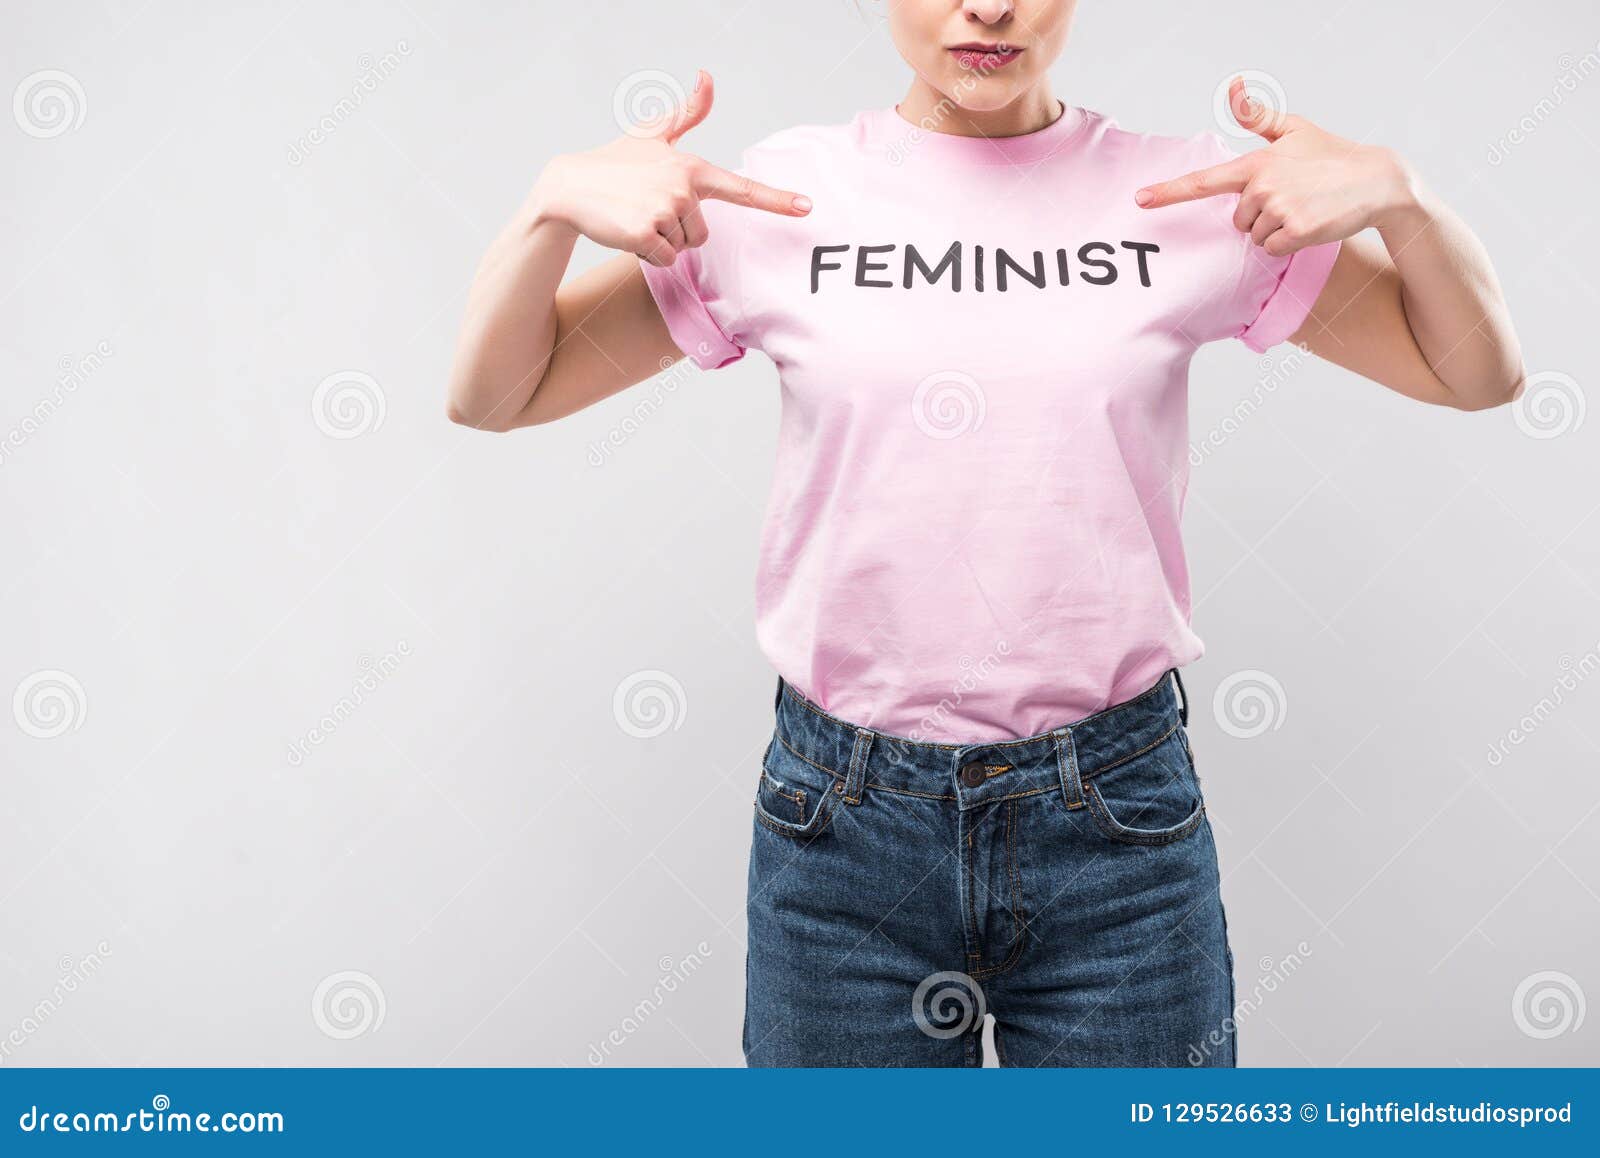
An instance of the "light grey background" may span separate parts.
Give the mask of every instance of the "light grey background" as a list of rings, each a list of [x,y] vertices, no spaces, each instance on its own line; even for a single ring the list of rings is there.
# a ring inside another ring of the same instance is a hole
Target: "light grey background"
[[[0,494],[7,531],[0,630],[0,978],[0,1064],[738,1064],[742,1004],[744,875],[754,777],[770,725],[772,678],[753,642],[751,579],[778,414],[774,371],[758,357],[715,375],[680,371],[638,423],[628,394],[556,426],[494,438],[447,424],[442,385],[475,261],[549,156],[613,137],[616,94],[712,69],[719,103],[690,146],[724,164],[771,130],[893,102],[905,78],[872,5],[738,3],[230,5],[157,3],[13,4],[0,57],[4,91],[52,86],[67,105],[16,104],[0,125]],[[1215,88],[1241,67],[1274,76],[1295,109],[1346,135],[1398,147],[1476,227],[1497,259],[1539,385],[1540,405],[1471,416],[1422,408],[1325,365],[1213,346],[1193,368],[1194,437],[1239,416],[1196,470],[1186,519],[1205,657],[1190,673],[1196,748],[1221,846],[1248,1064],[1556,1064],[1600,1061],[1600,957],[1600,525],[1594,481],[1600,417],[1577,409],[1596,386],[1600,19],[1591,3],[1278,3],[1269,10],[1085,1],[1056,79],[1063,97],[1157,132],[1211,129]],[[663,734],[642,739],[618,724],[615,689],[650,670],[671,676]],[[1212,699],[1243,671],[1267,717]],[[294,764],[289,747],[336,712],[332,733]],[[630,433],[595,467],[589,448],[628,423]],[[1293,953],[1304,962],[1280,983],[1257,984]]]

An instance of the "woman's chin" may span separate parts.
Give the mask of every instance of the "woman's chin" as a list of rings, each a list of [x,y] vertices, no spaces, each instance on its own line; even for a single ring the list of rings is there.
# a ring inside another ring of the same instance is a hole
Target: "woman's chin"
[[[958,81],[945,90],[945,95],[954,103],[967,112],[981,114],[999,112],[1015,102],[1029,86],[1019,85],[1010,78],[991,77],[975,80],[971,79],[970,74],[963,74],[966,79]]]

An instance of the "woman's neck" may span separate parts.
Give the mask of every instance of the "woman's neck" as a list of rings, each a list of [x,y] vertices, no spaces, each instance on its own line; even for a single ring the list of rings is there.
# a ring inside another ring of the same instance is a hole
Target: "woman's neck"
[[[969,110],[958,103],[961,94],[950,96],[942,93],[919,76],[914,79],[906,96],[896,107],[900,117],[929,131],[969,137],[1011,137],[1039,131],[1054,122],[1063,113],[1063,106],[1053,94],[1047,81],[1042,80],[1006,106],[991,110]]]

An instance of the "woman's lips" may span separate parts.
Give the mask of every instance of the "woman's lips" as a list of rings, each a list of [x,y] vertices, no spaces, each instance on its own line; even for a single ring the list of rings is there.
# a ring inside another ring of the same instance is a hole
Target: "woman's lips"
[[[1022,50],[1005,46],[961,45],[949,49],[961,67],[970,70],[991,71],[1005,66],[1021,55]]]

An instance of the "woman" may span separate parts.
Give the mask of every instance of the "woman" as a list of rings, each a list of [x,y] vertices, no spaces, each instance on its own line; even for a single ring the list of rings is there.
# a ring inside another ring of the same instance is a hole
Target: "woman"
[[[750,149],[737,175],[684,152],[681,141],[713,104],[707,75],[661,131],[552,161],[480,267],[449,392],[453,420],[497,432],[559,419],[641,380],[684,354],[708,370],[760,348],[778,367],[784,398],[778,460],[758,571],[758,638],[780,675],[776,729],[758,779],[750,879],[745,1054],[751,1064],[980,1065],[980,1010],[993,1012],[1002,1065],[1233,1065],[1232,979],[1213,840],[1193,768],[1179,668],[1200,656],[1178,523],[1187,479],[1186,377],[1200,343],[1234,336],[1259,352],[1285,339],[1418,401],[1475,410],[1511,401],[1524,375],[1517,341],[1489,261],[1474,236],[1391,151],[1348,141],[1230,90],[1234,114],[1266,147],[1235,158],[1210,134],[1182,140],[1133,133],[1055,98],[1047,72],[1066,40],[1074,0],[897,0],[886,19],[913,78],[902,102],[839,126],[793,128]],[[622,254],[562,285],[579,234]]]

